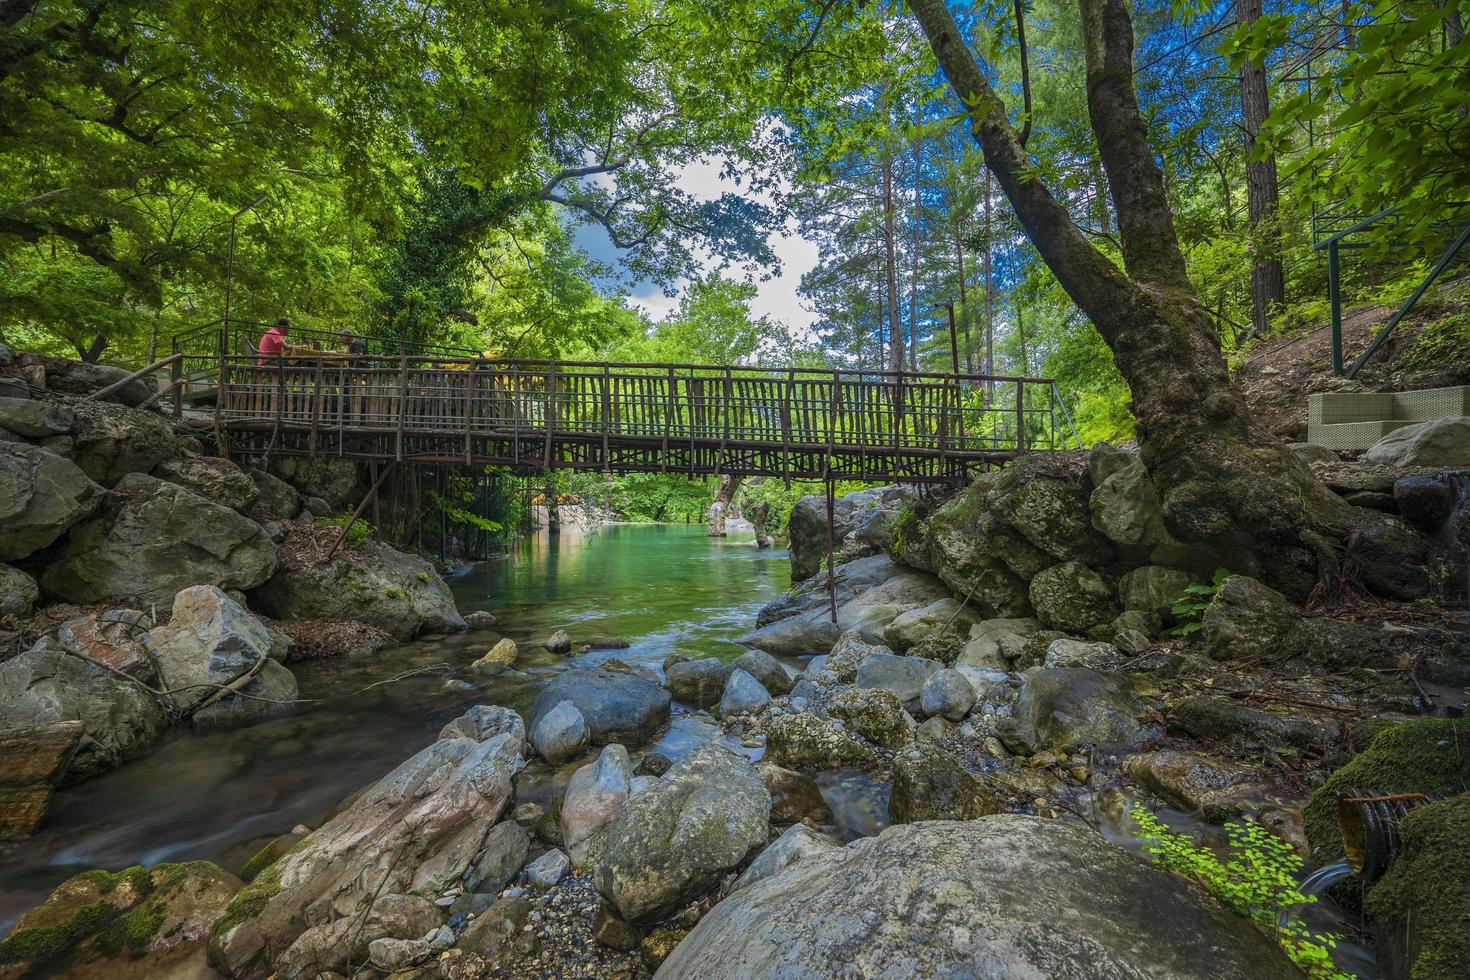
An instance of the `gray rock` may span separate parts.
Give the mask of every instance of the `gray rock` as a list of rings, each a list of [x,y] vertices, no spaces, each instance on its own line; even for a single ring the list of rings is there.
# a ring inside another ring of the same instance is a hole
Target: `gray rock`
[[[941,669],[943,665],[935,661],[917,657],[905,657],[892,654],[879,653],[868,656],[857,669],[856,683],[859,688],[874,688],[888,691],[896,696],[911,713],[919,710],[920,697],[924,684],[932,674]]]
[[[562,802],[560,819],[563,843],[576,860],[580,846],[598,831],[612,822],[631,794],[632,771],[627,751],[621,744],[605,746],[595,761],[579,768],[573,773]]]
[[[894,650],[904,652],[944,628],[963,635],[968,634],[971,627],[981,621],[978,614],[952,597],[945,597],[926,606],[900,614],[884,631],[884,640]]]
[[[550,652],[556,654],[566,654],[571,652],[573,646],[571,637],[565,629],[558,629],[545,642],[544,646]]]
[[[1101,441],[1090,447],[1088,459],[1089,476],[1094,487],[1100,486],[1113,474],[1138,460],[1138,454],[1136,449],[1113,446],[1106,441]]]
[[[1111,557],[1113,549],[1092,527],[1088,496],[1090,477],[1085,456],[1079,453],[1056,453],[1024,457],[1001,470],[986,494],[986,505],[998,519],[1018,531],[1036,547],[1057,560],[1103,564]]]
[[[1208,821],[1219,823],[1239,817],[1243,812],[1259,810],[1267,800],[1269,789],[1263,773],[1255,767],[1229,763],[1198,754],[1172,750],[1163,750],[1128,756],[1124,763],[1124,770],[1132,780],[1184,810],[1199,813]]]
[[[1368,461],[1398,467],[1417,466],[1462,467],[1470,466],[1470,416],[1457,416],[1425,422],[1397,429],[1385,436],[1366,451],[1363,458]]]
[[[835,692],[827,703],[827,715],[846,724],[846,728],[872,744],[893,749],[908,743],[914,736],[914,722],[897,697],[889,691],[875,688],[844,688]]]
[[[968,713],[975,702],[975,693],[970,683],[962,673],[953,669],[943,669],[935,672],[925,681],[920,694],[920,708],[927,717],[939,716],[954,722],[960,722]]]
[[[966,492],[948,501],[928,518],[927,529],[930,559],[938,575],[954,594],[967,597],[970,606],[986,617],[1014,616],[1026,613],[1026,579],[1053,561],[1051,556],[1034,545],[988,511],[985,496],[986,483],[982,478]]]
[[[51,725],[59,722],[80,721],[82,732],[78,746],[65,771],[64,779],[71,782],[106,771],[146,751],[162,735],[168,721],[154,697],[138,684],[88,660],[71,655],[51,638],[44,638],[26,652],[0,664],[0,729]]]
[[[865,642],[860,633],[853,629],[842,633],[827,657],[814,659],[808,669],[808,674],[821,672],[830,674],[837,682],[848,684],[855,682],[858,668],[867,657],[876,654],[892,655],[893,651],[886,646]],[[817,660],[823,660],[821,668],[816,668]]]
[[[348,511],[362,497],[357,464],[352,460],[319,455],[315,457],[276,456],[271,459],[270,471],[294,487],[304,497],[318,498],[328,505],[323,514]]]
[[[147,633],[145,644],[156,666],[162,686],[181,715],[188,718],[236,680],[255,670],[257,674],[237,692],[210,704],[201,720],[239,720],[280,710],[273,700],[295,701],[296,683],[290,672],[270,659],[271,637],[262,622],[214,586],[183,588],[174,598],[170,622]]]
[[[758,629],[737,639],[739,643],[779,655],[797,656],[827,654],[844,631],[855,630],[866,642],[881,642],[883,630],[901,613],[927,605],[949,594],[943,582],[931,575],[905,570],[885,556],[874,556],[839,566],[837,578],[837,623],[831,622],[824,575],[803,582],[794,593],[764,608],[758,618]]]
[[[493,614],[487,611],[481,610],[477,610],[463,615],[468,628],[473,629],[483,629],[491,627],[495,625],[497,621]]]
[[[74,407],[76,418],[72,433],[74,440],[73,461],[95,481],[105,486],[112,486],[128,474],[145,474],[176,453],[175,436],[171,425],[157,413],[101,402],[79,402]]]
[[[36,582],[27,574],[19,569],[6,565],[0,564],[0,616],[29,617],[40,595]]]
[[[1147,470],[1141,462],[1134,462],[1113,473],[1091,493],[1089,504],[1093,524],[1109,538],[1118,544],[1151,546],[1164,543],[1169,537],[1163,526],[1161,502]]]
[[[817,832],[798,822],[788,828],[779,838],[764,849],[751,863],[729,889],[733,893],[772,876],[800,861],[816,855],[823,855],[841,848],[836,839]]]
[[[716,658],[706,658],[672,664],[667,668],[665,685],[675,698],[696,707],[711,707],[719,702],[731,668]]]
[[[255,483],[246,472],[224,458],[202,456],[182,456],[162,462],[155,467],[152,476],[184,487],[217,504],[245,513],[253,506],[259,496],[259,491]]]
[[[369,960],[372,965],[383,972],[390,973],[410,967],[427,960],[433,953],[430,943],[422,938],[414,939],[399,939],[385,937],[376,939],[369,943]]]
[[[1291,443],[1286,446],[1306,464],[1323,463],[1334,464],[1340,461],[1336,452],[1324,446],[1308,443]]]
[[[146,633],[155,625],[149,613],[131,609],[121,608],[103,610],[63,623],[56,633],[57,642],[71,654],[97,662],[134,678],[151,687],[157,687],[157,668],[145,645]]]
[[[656,978],[700,977],[704,980],[773,976],[829,976],[837,963],[854,976],[1044,977],[1062,980],[1147,977],[1153,980],[1289,980],[1300,975],[1275,942],[1183,879],[1156,870],[1076,823],[1002,814],[968,822],[920,823],[893,827],[840,849],[818,849],[780,871],[737,891],[709,912],[661,965]]]
[[[591,745],[603,745],[615,742],[636,746],[647,742],[668,717],[671,699],[667,691],[639,676],[596,668],[580,668],[565,671],[553,678],[538,695],[531,709],[531,730],[535,731],[542,717],[562,701],[569,699],[582,715],[588,728]]]
[[[1045,748],[1062,750],[1082,746],[1113,750],[1139,746],[1147,736],[1137,720],[1141,707],[1126,685],[1117,677],[1082,668],[1043,669],[1027,671],[1015,707],[1015,728],[1001,732],[1008,743],[1017,742],[1030,752]]]
[[[130,473],[116,484],[117,500],[106,513],[76,526],[61,556],[43,572],[39,585],[49,594],[74,602],[88,603],[111,599],[134,599],[169,604],[178,590],[197,585],[211,585],[223,589],[251,589],[268,579],[277,568],[277,548],[257,523],[186,489],[142,474]]]
[[[463,714],[446,724],[438,735],[438,739],[466,738],[478,742],[484,742],[504,734],[510,736],[505,750],[514,755],[520,756],[525,754],[526,740],[525,726],[520,716],[512,709],[503,706],[482,704],[472,706]]]
[[[878,758],[872,746],[833,720],[809,714],[775,716],[767,725],[766,759],[780,766],[797,769],[826,769],[843,767],[868,768],[877,764]]]
[[[23,443],[0,442],[0,560],[9,561],[25,558],[50,545],[79,521],[93,513],[102,497],[103,490],[72,462],[46,450]]]
[[[339,552],[331,561],[318,564],[286,562],[257,589],[254,597],[263,611],[278,619],[349,619],[371,624],[402,640],[422,634],[463,630],[466,625],[456,608],[446,584],[429,562],[369,538],[348,553]]]
[[[301,497],[295,488],[281,479],[262,470],[253,469],[247,474],[258,490],[254,508],[254,515],[264,520],[292,520],[300,514],[302,507]]]
[[[532,742],[537,752],[552,765],[560,765],[583,751],[589,744],[590,734],[583,717],[572,701],[564,700],[542,715],[532,731]]]
[[[740,715],[755,714],[771,702],[771,697],[764,687],[752,676],[741,669],[734,669],[726,683],[722,697],[716,712],[720,718],[728,718]]]
[[[504,820],[494,826],[483,842],[481,851],[468,871],[465,883],[467,890],[474,892],[497,893],[513,880],[528,857],[531,839],[524,829],[513,820]]]
[[[886,546],[890,526],[902,510],[916,496],[911,487],[887,486],[850,493],[834,501],[833,538],[840,543],[856,531],[861,533],[860,545],[870,551]],[[799,582],[816,575],[825,556],[827,537],[826,503],[824,497],[810,496],[799,499],[793,508],[788,524],[792,581]]]
[[[1241,575],[1231,575],[1224,579],[1203,615],[1201,633],[1207,653],[1216,659],[1229,660],[1253,656],[1278,648],[1301,619],[1300,610],[1282,595],[1257,580]]]
[[[1135,628],[1129,628],[1121,631],[1114,636],[1112,643],[1128,656],[1136,656],[1144,652],[1152,646],[1152,641],[1147,633]]]
[[[1197,579],[1191,573],[1161,566],[1149,565],[1126,572],[1119,580],[1118,593],[1124,610],[1137,610],[1163,617],[1168,616],[1173,605]]]
[[[969,640],[963,645],[956,664],[973,667],[1009,670],[1025,646],[1026,638],[1041,628],[1040,623],[1032,618],[1001,618],[987,620],[970,627]]]
[[[45,385],[50,390],[67,394],[85,395],[94,393],[126,379],[131,371],[112,365],[28,354],[25,360],[42,366]],[[156,388],[146,379],[135,379],[107,397],[107,402],[136,407],[156,393]]]
[[[760,650],[750,650],[740,656],[730,665],[732,670],[742,670],[757,680],[772,696],[779,696],[789,693],[794,685],[793,680],[783,665],[768,653]]]
[[[513,794],[512,777],[523,764],[514,734],[506,732],[480,743],[464,737],[438,740],[396,768],[340,813],[311,834],[240,893],[211,938],[211,961],[231,976],[270,972],[292,975],[320,954],[326,963],[341,962],[354,952],[353,939],[360,939],[363,949],[374,938],[418,938],[444,923],[433,903],[460,882],[508,806]],[[363,928],[363,911],[371,919],[387,902],[406,911],[399,921],[381,927]]]
[[[37,439],[70,433],[75,424],[75,416],[71,409],[57,403],[33,400],[26,398],[0,397],[0,427],[28,439]]]
[[[767,841],[770,798],[762,779],[748,761],[711,739],[673,767],[655,787],[629,800],[612,823],[594,878],[598,890],[630,923],[656,921],[714,886],[722,874],[738,866]]]
[[[558,849],[553,849],[544,853],[526,867],[527,878],[532,886],[543,890],[555,887],[571,870],[571,861],[565,853]]]
[[[999,804],[994,794],[978,776],[963,767],[956,758],[930,739],[919,739],[894,755],[893,791],[889,803],[889,813],[894,823],[911,823],[926,820],[969,820],[998,812]]]
[[[1029,590],[1030,602],[1042,623],[1054,629],[1084,632],[1096,626],[1110,622],[1118,613],[1112,588],[1099,574],[1080,562],[1073,561],[1059,564],[1045,570],[1032,579]]]
[[[1043,667],[1050,668],[1081,667],[1102,672],[1119,670],[1124,658],[1120,650],[1110,643],[1081,641],[1069,638],[1056,639],[1047,647]]]

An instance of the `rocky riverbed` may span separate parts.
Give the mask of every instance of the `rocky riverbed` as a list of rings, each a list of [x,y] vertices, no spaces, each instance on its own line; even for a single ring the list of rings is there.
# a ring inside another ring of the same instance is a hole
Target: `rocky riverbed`
[[[1403,819],[1398,857],[1376,881],[1349,879],[1338,897],[1361,909],[1379,963],[1342,962],[1387,976],[1458,977],[1470,972],[1466,854],[1469,724],[1461,716],[1470,663],[1463,618],[1444,610],[1464,563],[1465,512],[1455,444],[1428,426],[1421,441],[1399,432],[1391,459],[1355,463],[1302,450],[1324,481],[1354,503],[1395,514],[1345,555],[1323,556],[1316,588],[1303,588],[1300,570],[1253,567],[1175,537],[1137,453],[1114,447],[1026,458],[943,500],[888,487],[846,497],[836,509],[837,567],[820,573],[826,510],[804,500],[792,517],[793,588],[749,615],[739,645],[675,625],[632,644],[569,617],[490,642],[428,640],[422,657],[448,657],[453,677],[413,675],[460,698],[455,710],[335,804],[268,840],[236,867],[194,862],[87,871],[60,885],[0,942],[0,977],[63,973],[139,977],[187,967],[243,977],[737,977],[780,974],[1270,978],[1301,975],[1273,934],[1126,847],[1140,806],[1208,838],[1224,821],[1252,821],[1316,865],[1342,858],[1336,799],[1354,793],[1430,798]],[[147,394],[122,390],[127,405],[79,401],[110,378],[50,360],[11,357],[0,365],[25,391],[0,406],[0,493],[8,657],[0,666],[0,810],[12,835],[43,826],[52,789],[96,777],[186,731],[251,732],[296,711],[302,659],[371,651],[420,634],[491,627],[482,614],[463,618],[432,566],[370,539],[328,558],[332,533],[299,512],[350,496],[355,480],[328,467],[244,470],[141,407]],[[619,576],[595,569],[587,601],[607,603]]]

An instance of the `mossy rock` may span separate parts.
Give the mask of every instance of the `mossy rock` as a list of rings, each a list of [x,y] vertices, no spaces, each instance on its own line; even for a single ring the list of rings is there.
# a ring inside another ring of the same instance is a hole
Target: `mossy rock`
[[[20,967],[16,974],[43,973],[50,975],[137,975],[137,967],[125,968],[124,964],[147,955],[150,962],[163,957],[173,958],[177,950],[198,942],[212,921],[241,886],[239,881],[209,861],[128,868],[120,872],[88,871],[73,877],[54,890],[45,903],[22,916],[11,935],[0,943],[0,967]]]
[[[898,697],[886,690],[849,688],[838,692],[829,702],[828,711],[832,717],[843,720],[849,729],[873,744],[892,749],[898,748],[913,740],[914,734],[909,721],[904,715],[903,706]]]
[[[1331,775],[1303,809],[1304,829],[1319,864],[1344,857],[1336,819],[1336,794],[1352,789],[1381,794],[1423,792],[1441,800],[1470,790],[1470,719],[1422,718],[1398,724],[1379,733],[1363,751]]]
[[[1394,980],[1460,980],[1470,975],[1470,795],[1463,794],[1412,810],[1401,823],[1401,852],[1383,879],[1368,891],[1363,904],[1378,934],[1380,955]]]

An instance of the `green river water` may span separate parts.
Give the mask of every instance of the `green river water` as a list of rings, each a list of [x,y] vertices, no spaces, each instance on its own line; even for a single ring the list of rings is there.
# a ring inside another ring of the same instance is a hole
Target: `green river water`
[[[408,644],[363,657],[293,664],[303,697],[322,700],[252,726],[228,730],[176,731],[144,758],[57,794],[42,831],[25,841],[0,847],[0,935],[62,880],[81,870],[191,859],[212,859],[233,872],[264,842],[302,822],[313,824],[346,795],[385,773],[434,739],[442,725],[475,703],[503,703],[526,713],[538,689],[557,671],[614,657],[657,665],[670,653],[733,659],[743,651],[732,640],[753,627],[757,610],[791,585],[786,551],[755,548],[748,524],[736,527],[729,538],[709,539],[703,527],[613,525],[590,536],[527,536],[506,559],[480,564],[450,582],[461,611],[490,610],[500,622],[491,630]],[[523,644],[538,643],[560,627],[577,636],[597,633],[626,637],[631,647],[558,658],[542,651],[522,652],[519,677],[482,679],[469,672],[468,665],[504,634]],[[679,755],[714,730],[676,705],[674,720],[658,748],[671,756]],[[360,693],[351,693],[412,668],[444,667]],[[468,690],[445,685],[454,678],[471,684]]]

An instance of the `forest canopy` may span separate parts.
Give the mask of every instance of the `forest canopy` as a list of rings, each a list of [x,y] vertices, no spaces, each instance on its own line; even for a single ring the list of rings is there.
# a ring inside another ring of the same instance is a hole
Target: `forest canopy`
[[[9,344],[134,365],[161,355],[175,334],[220,317],[230,269],[231,316],[450,342],[502,355],[949,369],[948,312],[955,311],[962,370],[1055,376],[1087,441],[1130,435],[1129,391],[1100,335],[1044,262],[987,166],[913,10],[895,3],[600,2],[238,3],[197,0],[0,0],[0,338]],[[1459,0],[1330,4],[1145,0],[1132,8],[1134,83],[1190,280],[1227,354],[1324,316],[1325,266],[1313,233],[1395,207],[1345,273],[1352,297],[1399,296],[1444,244],[1470,194],[1470,55]],[[946,5],[1024,144],[1027,170],[1050,189],[1094,246],[1122,264],[1119,220],[1089,115],[1082,4],[1036,0]],[[751,312],[760,280],[774,271],[773,234],[784,229],[815,244],[819,257],[801,280],[812,328]],[[677,305],[657,323],[629,300],[634,283],[669,289]],[[699,194],[682,177],[713,160],[736,189]],[[589,253],[589,225],[611,248]]]

